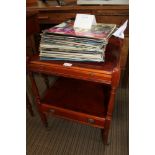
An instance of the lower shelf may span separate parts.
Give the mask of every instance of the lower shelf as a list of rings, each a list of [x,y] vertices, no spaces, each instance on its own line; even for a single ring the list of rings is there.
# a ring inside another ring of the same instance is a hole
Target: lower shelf
[[[104,124],[107,108],[107,100],[109,89],[109,87],[100,84],[87,81],[73,79],[65,78],[58,78],[58,79],[55,83],[51,88],[47,90],[44,96],[41,101],[41,107],[40,107],[42,111],[50,113],[54,115],[69,119],[71,120],[78,121],[85,124],[94,126],[102,128],[104,128]]]

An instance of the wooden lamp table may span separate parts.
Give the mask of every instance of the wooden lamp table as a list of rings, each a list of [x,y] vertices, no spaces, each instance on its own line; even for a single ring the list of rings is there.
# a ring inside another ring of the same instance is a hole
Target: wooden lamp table
[[[73,65],[69,67],[63,65],[66,61],[46,61],[40,60],[39,55],[32,56],[29,60],[27,64],[27,70],[30,76],[31,81],[32,85],[32,90],[35,98],[35,102],[37,106],[41,119],[45,126],[47,126],[47,120],[46,118],[47,114],[51,114],[55,116],[75,121],[88,125],[96,127],[101,128],[103,139],[104,144],[108,144],[108,136],[112,115],[116,90],[118,86],[120,77],[120,67],[122,40],[114,37],[111,37],[107,46],[105,54],[105,62],[99,62],[101,63],[93,62],[75,62],[67,61]],[[41,73],[49,75],[54,75],[58,76],[58,78],[52,87],[48,88],[47,89],[43,97],[40,97],[39,92],[34,79],[33,74],[35,73]]]

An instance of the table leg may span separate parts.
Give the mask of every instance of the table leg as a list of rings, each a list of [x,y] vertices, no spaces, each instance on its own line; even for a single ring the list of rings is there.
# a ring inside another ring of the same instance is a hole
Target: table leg
[[[50,86],[48,76],[44,74],[41,74],[41,75],[43,78],[47,88],[51,87]]]
[[[48,126],[47,117],[46,119],[46,114],[45,114],[40,111],[39,113],[42,121],[45,127],[47,128]]]
[[[101,129],[101,131],[103,139],[103,143],[106,145],[108,145],[109,144],[108,139],[110,126],[111,120],[106,120],[105,127],[104,129]]]
[[[29,111],[32,117],[33,115],[34,117],[34,113],[32,109],[32,106],[28,97],[27,92],[26,95],[26,107]]]
[[[105,126],[103,130],[102,128],[103,140],[104,144],[108,144],[108,138],[110,126],[111,121],[112,117],[112,114],[114,106],[114,101],[116,90],[115,86],[114,88],[113,86],[110,92],[110,96],[108,105],[107,109],[107,113],[105,121]]]
[[[32,84],[32,91],[34,95],[35,99],[36,106],[38,110],[40,117],[45,127],[48,127],[48,122],[47,121],[46,114],[42,112],[41,108],[40,97],[39,93],[35,80],[33,76],[33,73],[29,72],[30,79]]]

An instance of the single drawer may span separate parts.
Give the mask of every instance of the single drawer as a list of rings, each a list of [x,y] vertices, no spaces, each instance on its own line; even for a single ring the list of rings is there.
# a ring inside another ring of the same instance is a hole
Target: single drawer
[[[81,122],[80,123],[92,126],[100,128],[104,128],[105,119],[104,117],[100,117],[94,116],[79,112],[70,110],[57,107],[53,106],[54,107],[48,107],[48,106],[43,104],[42,107],[42,111],[49,115],[51,115],[63,118],[77,122]]]

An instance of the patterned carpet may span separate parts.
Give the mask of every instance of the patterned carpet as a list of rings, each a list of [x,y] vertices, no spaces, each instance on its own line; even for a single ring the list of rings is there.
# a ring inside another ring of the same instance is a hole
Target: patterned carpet
[[[128,147],[129,143],[128,130],[129,126],[128,121],[129,123],[128,117],[129,101],[128,96],[129,96],[127,88],[119,88],[117,92],[115,103],[115,108],[109,136],[110,144],[106,146],[102,143],[101,133],[100,129],[80,124],[57,118],[52,117],[48,118],[49,128],[45,129],[36,111],[34,111],[35,115],[34,117],[29,116],[31,115],[27,111],[27,155],[129,155],[129,149]],[[40,86],[41,90],[44,86]],[[35,107],[32,108],[35,109]]]

